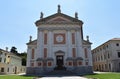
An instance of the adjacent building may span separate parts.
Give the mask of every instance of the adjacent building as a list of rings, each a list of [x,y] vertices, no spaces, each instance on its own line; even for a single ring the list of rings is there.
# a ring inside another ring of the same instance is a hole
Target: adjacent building
[[[83,23],[82,21],[78,19],[78,13],[75,13],[75,17],[72,17],[65,14],[61,13],[60,5],[58,5],[58,8],[57,13],[54,14],[47,17],[43,17],[44,15],[42,12],[39,20],[35,22],[35,24],[37,28],[37,38],[36,40],[32,40],[32,38],[30,35],[30,40],[27,44],[27,69],[26,73],[35,75],[36,74],[40,75],[56,70],[64,70],[73,72],[80,75],[81,74],[85,74],[92,73],[92,61],[91,46],[91,42],[89,42],[89,38],[87,35],[87,40],[84,40],[83,37]]]
[[[12,53],[7,51],[7,50],[0,49],[0,74],[16,74],[25,72],[25,68],[26,69],[23,65],[22,67],[22,63],[20,62],[22,62],[21,58]]]
[[[110,40],[109,40],[101,45],[92,50],[93,60],[93,67],[95,71],[100,71],[115,72],[120,72],[120,38],[114,38]]]

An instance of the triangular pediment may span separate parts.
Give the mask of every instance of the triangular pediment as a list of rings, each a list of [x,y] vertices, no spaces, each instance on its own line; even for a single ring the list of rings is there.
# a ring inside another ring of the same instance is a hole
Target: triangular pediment
[[[63,17],[57,16],[59,17],[52,18],[47,21],[48,22],[72,22],[70,20]]]
[[[36,23],[36,26],[39,26],[41,24],[54,23],[78,23],[83,24],[83,22],[82,21],[78,19],[67,15],[62,13],[57,13],[55,14],[54,14],[50,16],[43,18],[39,19],[41,20],[36,21],[35,25]]]

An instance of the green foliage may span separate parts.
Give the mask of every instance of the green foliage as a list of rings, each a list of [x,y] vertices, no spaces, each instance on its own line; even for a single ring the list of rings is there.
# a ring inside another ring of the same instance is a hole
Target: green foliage
[[[26,62],[27,54],[26,52],[20,53],[18,53],[17,48],[14,46],[12,46],[10,52],[13,53],[18,56],[22,58],[22,65],[25,66],[26,66]]]
[[[33,79],[35,77],[31,76],[25,76],[13,75],[7,75],[3,76],[0,76],[0,79]]]
[[[25,51],[24,53],[20,53],[18,56],[22,58],[22,65],[25,66],[26,66],[26,62],[27,54]]]
[[[12,46],[10,52],[16,54],[17,56],[18,53],[17,48],[14,46]]]
[[[90,78],[103,79],[120,79],[120,73],[103,73],[99,74],[89,75],[87,75],[84,77]]]

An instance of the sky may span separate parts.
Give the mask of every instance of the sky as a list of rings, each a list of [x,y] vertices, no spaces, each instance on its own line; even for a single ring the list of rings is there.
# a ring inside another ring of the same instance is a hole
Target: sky
[[[59,3],[61,6],[61,12],[70,16],[74,17],[75,12],[78,12],[78,18],[84,22],[83,27],[84,40],[85,38],[86,40],[86,36],[89,35],[89,38],[92,43],[92,49],[113,38],[120,38],[120,0],[1,0],[0,3],[0,47],[1,49],[5,49],[7,46],[9,49],[10,50],[12,46],[15,46],[17,49],[19,53],[27,51],[27,46],[26,44],[29,40],[29,36],[31,35],[33,39],[33,40],[37,38],[37,28],[34,23],[38,20],[40,19],[40,12],[42,12],[44,13],[44,17],[54,14],[57,12],[57,7]]]

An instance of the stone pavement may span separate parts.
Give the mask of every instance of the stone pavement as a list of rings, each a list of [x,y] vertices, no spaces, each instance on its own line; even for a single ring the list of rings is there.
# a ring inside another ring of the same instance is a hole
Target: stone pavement
[[[37,79],[89,79],[87,78],[86,78],[78,76],[67,76],[63,77],[48,77],[36,78]]]

